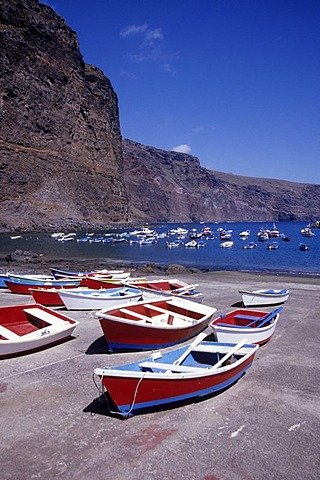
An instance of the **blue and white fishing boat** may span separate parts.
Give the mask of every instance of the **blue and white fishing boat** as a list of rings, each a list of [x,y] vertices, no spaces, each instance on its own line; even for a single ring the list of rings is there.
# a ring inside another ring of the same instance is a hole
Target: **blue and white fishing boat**
[[[243,304],[245,307],[275,305],[283,303],[287,301],[289,297],[289,289],[274,290],[276,289],[268,289],[262,290],[249,291],[243,290],[238,290],[241,295]]]

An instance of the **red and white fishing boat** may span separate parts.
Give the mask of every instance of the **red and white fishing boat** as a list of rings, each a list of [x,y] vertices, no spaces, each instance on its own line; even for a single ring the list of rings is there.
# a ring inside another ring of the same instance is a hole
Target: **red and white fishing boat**
[[[176,279],[157,279],[153,280],[129,279],[122,283],[125,285],[139,288],[143,293],[145,299],[153,299],[160,296],[169,297],[176,296],[199,303],[203,302],[204,295],[203,293],[195,290],[198,285],[196,284],[192,284]]]
[[[147,350],[163,348],[183,342],[193,337],[206,328],[211,320],[216,308],[203,305],[177,297],[163,297],[157,300],[138,302],[122,305],[117,308],[105,309],[95,312],[98,318],[110,351],[123,350]]]
[[[203,397],[219,392],[237,381],[248,369],[252,364],[259,345],[247,344],[245,340],[236,345],[223,343],[203,341],[204,336],[200,334],[191,345],[182,347],[160,355],[153,354],[150,358],[125,365],[114,367],[95,368],[94,374],[99,380],[94,379],[97,387],[107,399],[111,399],[117,410],[112,412],[127,417],[147,409]]]
[[[120,279],[114,278],[116,279],[97,276],[90,276],[88,277],[84,277],[84,278],[81,284],[82,287],[82,285],[92,289],[107,288],[115,288],[115,286],[119,286],[124,284],[130,279]],[[142,281],[146,280],[145,277],[144,278],[140,278],[138,279]]]
[[[58,293],[60,289],[52,287],[49,288],[31,288],[30,287],[29,292],[33,297],[36,303],[51,307],[52,306],[64,306],[64,304],[60,297]],[[85,287],[74,287],[77,288],[83,288],[88,289]]]
[[[9,276],[9,280],[3,280],[9,290],[13,293],[20,294],[29,295],[32,293],[29,291],[38,288],[45,289],[49,289],[56,288],[54,289],[67,288],[74,288],[79,286],[82,280],[78,279],[65,281],[66,280],[53,280],[41,282],[32,282],[32,280],[27,283],[19,281],[10,277]]]
[[[279,317],[279,315],[283,307],[279,307],[279,308],[271,312],[253,310],[241,309],[234,310],[213,320],[210,325],[212,327],[215,337],[218,342],[227,342],[236,343],[246,338],[248,342],[261,345],[269,341],[274,333]]]
[[[29,353],[36,350],[47,347],[65,340],[72,335],[74,329],[80,323],[58,312],[38,304],[21,305],[4,307],[0,307],[0,358],[9,357]]]

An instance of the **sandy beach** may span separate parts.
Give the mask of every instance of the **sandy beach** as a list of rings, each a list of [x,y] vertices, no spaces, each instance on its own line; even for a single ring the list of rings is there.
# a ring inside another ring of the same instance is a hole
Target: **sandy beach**
[[[199,285],[199,289],[205,294],[204,303],[216,307],[218,316],[241,304],[239,289],[289,288],[290,296],[284,307],[272,341],[259,349],[252,367],[238,382],[222,393],[205,400],[165,410],[135,416],[125,421],[111,415],[98,402],[99,394],[92,380],[94,367],[117,365],[148,357],[148,352],[109,354],[95,350],[91,346],[103,335],[98,320],[88,312],[71,311],[66,314],[80,322],[72,340],[45,350],[25,356],[1,360],[0,393],[2,442],[0,447],[2,479],[103,479],[163,480],[182,479],[209,480],[316,479],[319,475],[320,394],[319,343],[320,279],[309,277],[276,276],[235,272],[192,273],[173,276]],[[32,297],[12,294],[2,289],[0,296],[0,306],[34,302]]]

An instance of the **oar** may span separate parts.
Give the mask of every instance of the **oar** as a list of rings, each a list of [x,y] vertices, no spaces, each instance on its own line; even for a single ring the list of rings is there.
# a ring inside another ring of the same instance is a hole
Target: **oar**
[[[219,367],[229,358],[236,352],[243,347],[243,346],[248,340],[245,338],[240,342],[232,349],[225,355],[214,365],[211,368],[211,370],[215,369]]]
[[[188,285],[172,290],[172,293],[176,293],[192,290],[198,286],[198,284],[192,284]]]
[[[194,339],[194,340],[185,351],[178,359],[173,362],[174,365],[180,365],[183,361],[196,346],[209,334],[202,332]]]
[[[264,317],[260,320],[264,320],[257,326],[260,328],[274,317],[282,311],[283,307],[279,307],[279,308],[271,312],[265,317]]]

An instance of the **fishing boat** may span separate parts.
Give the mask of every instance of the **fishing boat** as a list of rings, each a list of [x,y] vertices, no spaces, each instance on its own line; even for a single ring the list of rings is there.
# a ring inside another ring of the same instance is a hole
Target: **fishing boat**
[[[64,304],[59,295],[58,292],[59,289],[50,287],[51,288],[29,288],[29,294],[31,294],[36,303],[51,307],[56,306],[64,306]],[[83,288],[81,287],[74,287],[77,288]],[[87,287],[82,287],[85,288]]]
[[[307,251],[308,250],[308,246],[304,243],[300,243],[299,246],[299,250],[303,251]]]
[[[124,279],[129,277],[130,273],[123,270],[112,270],[104,269],[100,270],[80,271],[73,271],[63,270],[55,268],[50,268],[50,270],[55,279],[59,279],[69,277],[84,277],[88,276],[108,278],[113,279],[117,278],[118,279]]]
[[[303,229],[301,229],[301,234],[305,237],[314,237],[315,235],[314,231],[313,233],[311,229],[312,228],[306,227]]]
[[[0,288],[7,288],[7,285],[5,284],[5,280],[9,280],[9,278],[8,274],[0,274]]]
[[[210,325],[213,330],[215,338],[218,342],[226,342],[237,343],[246,338],[249,343],[257,344],[261,345],[269,341],[274,333],[279,317],[280,313],[284,307],[280,307],[272,312],[254,310],[236,309],[213,320]]]
[[[274,222],[272,230],[269,233],[269,237],[272,238],[279,238],[281,236],[279,231],[276,226]]]
[[[55,279],[52,275],[42,274],[23,274],[21,273],[17,274],[12,272],[8,272],[7,275],[10,280],[19,281],[22,283],[41,283],[45,281],[51,281]]]
[[[123,284],[127,286],[131,284],[128,282],[132,280],[131,278],[121,279],[116,279],[91,276],[93,277],[85,277],[85,282],[84,280],[82,281],[80,286],[85,286],[92,289],[97,289],[104,288],[102,289],[111,288],[115,288],[115,286],[120,286]],[[146,281],[146,277],[136,277],[136,280],[145,281]]]
[[[289,289],[274,290],[276,289],[269,289],[267,290],[257,290],[253,291],[239,290],[240,295],[241,293],[243,305],[246,307],[256,306],[265,305],[263,306],[271,305],[275,305],[283,303],[288,300],[289,296]]]
[[[31,352],[57,343],[65,340],[72,335],[74,329],[80,323],[58,312],[50,309],[39,304],[29,304],[4,307],[0,307],[0,358],[10,357]]]
[[[249,242],[248,244],[243,245],[243,249],[252,249],[256,247],[257,247],[257,243],[253,242]]]
[[[269,235],[268,231],[260,231],[258,234],[258,240],[261,241],[268,241],[269,239]]]
[[[277,242],[271,242],[267,247],[268,250],[272,250],[280,248],[279,247],[279,243]]]
[[[80,286],[81,279],[69,280],[60,280],[40,281],[36,281],[28,280],[27,282],[17,279],[13,279],[10,275],[9,280],[4,280],[7,287],[12,293],[21,294],[25,294],[30,295],[30,289],[41,288],[45,289],[46,288],[72,288]]]
[[[196,240],[190,240],[190,241],[185,243],[185,247],[190,248],[194,248],[198,247],[198,244]]]
[[[152,280],[130,279],[123,282],[123,285],[139,288],[143,293],[145,299],[153,299],[156,297],[162,296],[166,297],[177,296],[199,303],[203,301],[204,297],[204,293],[195,290],[198,284],[192,284],[176,279],[160,279]]]
[[[245,340],[236,345],[235,344],[204,341],[204,336],[200,334],[190,345],[175,349],[162,355],[153,355],[149,358],[124,365],[108,368],[95,368],[94,373],[94,380],[99,392],[103,392],[107,399],[111,399],[117,410],[112,413],[121,415],[126,418],[150,408],[159,407],[200,398],[219,392],[238,381],[252,364],[259,345],[247,344]]]
[[[221,243],[220,242],[220,247],[223,248],[229,248],[233,247],[234,243],[233,241],[225,241]]]
[[[61,289],[57,291],[57,292],[65,307],[69,310],[96,310],[114,307],[121,304],[129,302],[137,301],[142,299],[142,293],[139,289],[126,287],[94,290],[92,289],[85,289],[80,287],[79,289],[67,289],[69,290]]]
[[[251,230],[247,229],[248,230],[245,230],[239,233],[240,238],[245,240],[248,239],[249,235],[250,237]]]
[[[165,245],[168,248],[172,248],[179,247],[181,245],[181,241],[179,240],[175,240],[173,241],[167,241]]]
[[[175,297],[170,297],[151,301],[146,301],[131,303],[126,305],[122,305],[117,308],[102,309],[95,314],[98,318],[110,351],[123,350],[146,350],[163,348],[183,342],[193,337],[206,328],[217,308],[202,305],[183,299]]]

